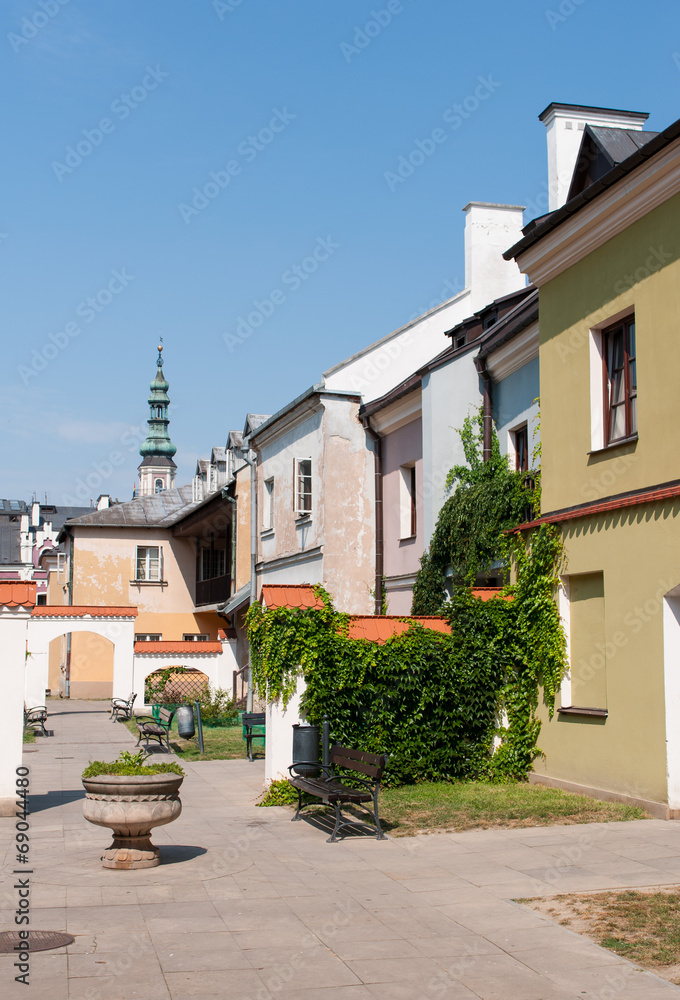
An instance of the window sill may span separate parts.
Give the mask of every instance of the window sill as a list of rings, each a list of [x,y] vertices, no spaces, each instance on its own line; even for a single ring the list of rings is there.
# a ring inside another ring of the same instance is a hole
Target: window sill
[[[634,435],[627,438],[617,440],[602,448],[592,450],[586,453],[589,456],[599,456],[625,445],[629,445],[638,441],[638,435]]]
[[[303,526],[311,523],[312,519],[312,514],[297,514],[295,521],[295,527]]]
[[[129,580],[130,585],[139,586],[150,586],[165,587],[169,584],[167,580]]]
[[[558,713],[559,714],[606,718],[608,717],[608,710],[606,709],[583,707],[569,706],[567,707],[561,707],[557,709]]]
[[[414,542],[418,536],[414,533],[414,534],[406,536],[399,538],[399,544],[410,543]]]
[[[268,528],[266,529],[262,529],[259,536],[263,539],[267,539],[275,536],[275,530],[272,528]]]

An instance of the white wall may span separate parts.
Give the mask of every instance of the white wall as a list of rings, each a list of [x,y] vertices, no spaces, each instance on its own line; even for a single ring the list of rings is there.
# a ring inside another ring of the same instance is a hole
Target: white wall
[[[423,460],[423,499],[424,545],[428,547],[441,507],[450,494],[444,488],[447,474],[454,465],[466,463],[458,431],[466,417],[474,414],[482,403],[478,377],[474,362],[478,347],[474,347],[469,351],[424,376],[422,384]]]
[[[3,719],[0,729],[0,816],[14,816],[16,812],[16,769],[22,765],[23,743],[23,718],[26,651],[27,623],[30,619],[30,611],[24,608],[5,608],[0,610],[0,683],[2,691]]]
[[[265,766],[265,783],[289,777],[288,767],[292,762],[292,745],[293,735],[292,726],[304,721],[300,711],[300,702],[305,689],[304,679],[299,678],[296,691],[284,710],[281,702],[268,703],[266,711]]]

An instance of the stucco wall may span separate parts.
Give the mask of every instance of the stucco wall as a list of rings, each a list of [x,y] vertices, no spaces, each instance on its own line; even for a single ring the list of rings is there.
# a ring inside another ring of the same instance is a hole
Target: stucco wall
[[[447,474],[454,465],[465,463],[465,458],[458,431],[462,427],[465,417],[473,415],[481,404],[479,378],[474,363],[477,347],[423,377],[422,386],[423,456],[423,508],[424,546],[428,545],[435,526],[439,511],[448,495],[444,488]]]
[[[538,432],[539,418],[539,406],[535,401],[540,394],[539,360],[536,358],[505,378],[494,383],[492,390],[494,423],[498,436],[501,452],[507,455],[515,455],[510,431],[525,423],[527,424],[530,467],[532,453],[539,443],[540,437]]]
[[[604,648],[594,648],[587,660],[587,676],[604,679],[597,687],[606,689],[606,705],[592,707],[606,708],[610,715],[606,719],[556,715],[549,723],[546,710],[542,711],[543,724],[538,742],[547,757],[535,763],[535,772],[657,802],[666,802],[666,734],[664,702],[663,595],[680,584],[680,535],[677,529],[680,501],[623,512],[603,518],[580,519],[563,528],[568,574],[604,573]],[[583,661],[574,666],[575,670],[584,671]]]
[[[677,332],[680,327],[680,297],[677,292],[680,276],[680,195],[673,198],[546,285],[540,290],[541,431],[543,442],[543,509],[547,511],[680,478],[680,423],[671,416],[671,402],[677,394]],[[591,456],[590,328],[629,308],[635,309],[638,383],[638,443]]]
[[[236,472],[237,527],[236,532],[236,577],[234,593],[250,582],[251,574],[251,558],[250,485],[251,475],[249,465]]]
[[[358,416],[359,403],[346,398],[316,397],[305,404],[298,417],[282,421],[281,431],[272,433],[260,445],[258,468],[258,592],[263,583],[323,583],[332,595],[339,609],[355,613],[370,613],[374,604],[370,592],[374,585],[374,511],[373,454]],[[295,458],[312,460],[312,511],[310,516],[300,517],[293,512]],[[274,477],[273,527],[263,529],[264,482]]]
[[[389,614],[410,614],[412,598],[412,584],[409,580],[417,574],[424,547],[423,504],[422,419],[416,419],[382,437],[383,487],[384,569]],[[401,538],[402,465],[415,465],[416,483],[416,533],[414,537]]]

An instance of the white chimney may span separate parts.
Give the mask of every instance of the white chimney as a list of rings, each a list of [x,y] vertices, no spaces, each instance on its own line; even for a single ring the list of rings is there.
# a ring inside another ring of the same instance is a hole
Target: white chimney
[[[549,203],[549,210],[554,211],[566,202],[577,158],[586,124],[620,129],[641,130],[650,115],[644,113],[566,104],[552,103],[538,116],[547,128]]]
[[[104,495],[99,496],[97,501],[96,508],[98,510],[102,510],[110,508],[110,495]]]
[[[514,260],[506,261],[502,255],[511,246],[522,238],[523,206],[476,202],[470,202],[462,209],[466,214],[464,238],[465,248],[465,287],[470,290],[470,311],[474,312],[496,299],[525,287],[526,281]]]
[[[31,505],[31,526],[38,527],[40,523],[40,503],[34,500]]]

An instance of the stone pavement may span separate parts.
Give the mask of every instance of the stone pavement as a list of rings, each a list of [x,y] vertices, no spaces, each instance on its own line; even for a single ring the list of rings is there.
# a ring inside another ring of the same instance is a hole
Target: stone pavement
[[[51,736],[24,757],[31,770],[31,928],[67,931],[76,937],[72,947],[31,956],[30,988],[14,983],[13,957],[0,954],[0,997],[55,1000],[147,1000],[227,997],[236,1000],[550,1000],[572,998],[659,1000],[680,995],[680,990],[518,904],[514,898],[571,891],[678,884],[680,880],[680,825],[659,820],[424,836],[384,841],[354,835],[338,845],[326,844],[325,833],[307,822],[291,823],[289,810],[255,808],[263,777],[262,762],[220,761],[189,764],[182,790],[183,816],[152,834],[165,859],[161,867],[140,871],[107,871],[100,866],[99,851],[109,843],[107,831],[83,820],[80,774],[89,759],[112,759],[135,742],[122,726],[108,721],[103,702],[50,702]],[[14,821],[0,818],[0,850],[4,859],[0,930],[14,929]]]

